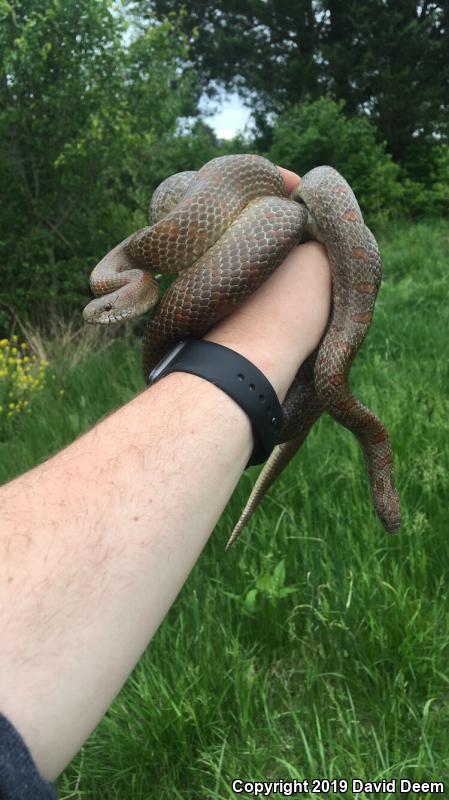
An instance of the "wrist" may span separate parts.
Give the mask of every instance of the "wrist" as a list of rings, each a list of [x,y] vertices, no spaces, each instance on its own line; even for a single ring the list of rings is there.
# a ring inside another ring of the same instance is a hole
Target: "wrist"
[[[257,366],[269,380],[282,402],[293,379],[301,364],[319,343],[325,329],[329,315],[331,286],[329,265],[325,248],[316,242],[307,242],[291,252],[280,266],[255,293],[245,300],[236,310],[213,327],[204,338],[235,350]]]

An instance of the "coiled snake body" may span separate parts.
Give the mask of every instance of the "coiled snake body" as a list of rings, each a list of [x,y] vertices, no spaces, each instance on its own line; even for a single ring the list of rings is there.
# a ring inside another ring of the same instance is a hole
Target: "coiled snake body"
[[[316,168],[304,175],[298,187],[288,197],[281,174],[271,162],[254,154],[217,157],[195,172],[185,172],[170,177],[155,190],[150,206],[150,226],[136,232],[111,250],[96,266],[91,275],[91,288],[97,297],[83,311],[85,321],[106,324],[137,316],[158,303],[158,285],[151,273],[180,273],[158,304],[143,337],[143,364],[145,376],[180,339],[201,337],[271,274],[293,247],[306,239],[315,239],[326,245],[332,276],[332,310],[327,329],[317,349],[301,366],[283,404],[284,422],[276,448],[262,470],[228,545],[234,542],[265,493],[298,450],[316,420],[325,411],[356,435],[363,449],[374,507],[384,527],[392,533],[400,527],[400,502],[394,483],[391,446],[388,433],[381,421],[352,394],[348,381],[351,364],[369,328],[381,279],[381,262],[377,244],[363,218],[353,191],[341,175],[328,165]]]

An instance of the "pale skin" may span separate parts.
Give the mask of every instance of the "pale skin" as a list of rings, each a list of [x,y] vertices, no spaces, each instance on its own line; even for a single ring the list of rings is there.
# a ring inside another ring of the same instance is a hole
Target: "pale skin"
[[[188,576],[225,507],[247,463],[253,447],[252,427],[246,414],[229,396],[207,381],[189,374],[173,373],[160,380],[46,462],[0,488],[0,626],[2,642],[0,665],[0,709],[22,734],[43,777],[54,782],[101,719],[149,643]],[[252,361],[269,379],[282,402],[300,364],[316,348],[329,317],[331,286],[329,264],[324,247],[309,241],[293,250],[273,275],[231,315],[211,329],[205,338],[228,346]],[[289,192],[296,185],[299,176],[281,169]]]

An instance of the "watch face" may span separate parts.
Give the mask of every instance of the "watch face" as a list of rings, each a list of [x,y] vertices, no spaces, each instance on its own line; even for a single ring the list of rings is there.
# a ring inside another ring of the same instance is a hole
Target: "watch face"
[[[148,379],[148,383],[151,384],[163,373],[187,342],[183,340],[176,345],[167,355],[162,358],[160,362],[156,365],[150,373]]]

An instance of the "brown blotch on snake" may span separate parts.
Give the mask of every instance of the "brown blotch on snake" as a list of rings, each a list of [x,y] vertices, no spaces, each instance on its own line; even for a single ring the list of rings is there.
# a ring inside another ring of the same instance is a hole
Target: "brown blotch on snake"
[[[355,284],[355,290],[361,293],[371,294],[375,294],[377,293],[377,289],[375,285],[371,283],[358,283],[360,284]]]
[[[133,234],[110,251],[93,270],[90,283],[97,297],[83,311],[85,321],[105,324],[135,317],[156,305],[155,312],[146,329],[143,342],[143,364],[145,375],[182,338],[201,338],[216,323],[262,284],[295,245],[308,239],[319,240],[327,249],[332,277],[332,310],[327,329],[316,351],[301,366],[283,403],[284,422],[277,445],[261,472],[228,544],[233,544],[264,495],[301,446],[313,425],[324,411],[356,435],[363,451],[374,507],[384,527],[392,533],[400,528],[400,501],[394,482],[390,439],[384,424],[352,394],[348,379],[352,362],[368,331],[381,278],[381,262],[376,239],[365,224],[355,196],[344,178],[330,166],[317,167],[306,174],[289,197],[277,168],[263,157],[248,155],[216,157],[197,172],[185,172],[170,177],[155,190],[150,206],[150,225]],[[158,301],[158,285],[151,273],[179,273],[165,295]]]
[[[357,212],[358,211],[356,211],[352,209],[348,209],[344,214],[342,218],[346,221],[351,221],[358,222],[360,218]]]
[[[354,322],[367,323],[371,322],[372,317],[372,313],[370,312],[365,312],[361,313],[351,314],[351,318]]]

